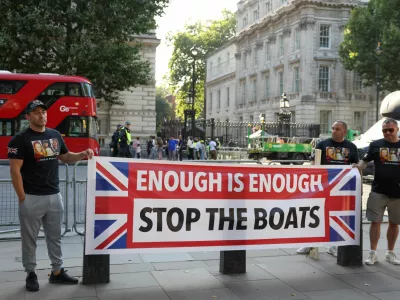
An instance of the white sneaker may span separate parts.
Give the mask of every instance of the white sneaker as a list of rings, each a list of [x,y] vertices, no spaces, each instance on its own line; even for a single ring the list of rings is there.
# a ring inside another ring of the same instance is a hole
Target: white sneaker
[[[387,252],[386,255],[386,261],[387,261],[394,265],[400,265],[400,261],[393,252]]]
[[[378,262],[378,257],[376,251],[371,250],[368,257],[365,261],[366,264],[369,265],[373,265]]]
[[[309,253],[311,249],[311,247],[302,247],[297,250],[297,254],[309,254]]]
[[[332,247],[328,248],[327,253],[328,253],[334,256],[335,257],[337,257],[337,246],[330,246]]]

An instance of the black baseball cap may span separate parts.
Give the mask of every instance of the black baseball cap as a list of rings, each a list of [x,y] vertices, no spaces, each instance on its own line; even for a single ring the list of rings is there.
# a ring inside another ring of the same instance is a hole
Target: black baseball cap
[[[47,107],[42,101],[38,100],[34,100],[30,102],[29,103],[26,108],[26,114],[27,114],[34,110],[35,108],[40,107],[44,108],[45,110],[49,109]]]

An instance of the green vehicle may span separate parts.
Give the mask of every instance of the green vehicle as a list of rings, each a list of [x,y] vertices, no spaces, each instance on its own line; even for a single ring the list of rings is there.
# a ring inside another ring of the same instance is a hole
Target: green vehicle
[[[295,137],[292,138],[275,136],[269,136],[265,137],[255,138],[253,139],[249,138],[249,151],[248,151],[250,159],[257,159],[266,158],[269,160],[308,160],[312,152],[316,145],[320,140],[319,138]]]
[[[298,161],[308,160],[313,150],[320,141],[325,139],[331,137],[331,133],[325,135],[321,134],[318,138],[302,137],[292,137],[294,138],[274,136],[260,130],[258,134],[251,135],[248,137],[249,159],[258,159],[265,158],[269,160],[286,160],[293,161],[300,160]],[[345,138],[351,141],[355,140],[358,135],[359,137],[359,131],[349,129]]]

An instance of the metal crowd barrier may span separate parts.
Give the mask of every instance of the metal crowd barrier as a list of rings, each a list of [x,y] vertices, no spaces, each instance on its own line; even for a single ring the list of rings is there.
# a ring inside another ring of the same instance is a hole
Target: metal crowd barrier
[[[247,160],[248,158],[248,149],[246,148],[232,147],[219,147],[217,151],[217,159],[220,160],[237,160],[235,159],[242,160],[242,159]]]
[[[0,195],[0,239],[8,239],[21,238],[18,236],[11,235],[11,234],[20,232],[20,225],[18,213],[19,207],[19,203],[18,198],[13,187],[11,179],[0,179],[0,186],[1,190]],[[68,227],[68,222],[69,218],[68,214],[69,196],[69,186],[71,183],[69,176],[69,168],[67,164],[60,163],[60,169],[65,166],[65,178],[59,179],[59,186],[61,195],[62,195],[64,207],[64,216],[63,227],[64,227],[62,235],[63,236],[71,230]]]
[[[262,164],[260,161],[256,160],[218,160],[212,160],[208,159],[210,160],[187,160],[187,162],[194,163],[221,163],[238,164]]]
[[[87,161],[79,161],[74,165],[73,188],[73,194],[74,192],[73,201],[74,221],[73,226],[73,230],[80,235],[84,235],[85,231],[86,210],[87,192],[87,177],[85,171],[85,178],[78,178],[77,170],[79,166],[87,165]]]
[[[305,163],[310,163],[310,161],[308,160],[264,160],[266,161],[261,160],[262,162],[262,164],[271,165],[302,165]]]

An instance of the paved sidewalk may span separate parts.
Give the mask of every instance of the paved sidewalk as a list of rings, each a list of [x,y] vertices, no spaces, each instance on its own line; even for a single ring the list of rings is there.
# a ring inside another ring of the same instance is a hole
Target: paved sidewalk
[[[122,299],[147,300],[204,300],[208,299],[225,300],[266,300],[279,299],[350,300],[373,299],[396,300],[400,299],[400,266],[394,266],[384,261],[386,246],[386,224],[382,229],[382,235],[379,245],[379,254],[380,262],[374,266],[366,266],[355,268],[341,267],[336,264],[335,258],[325,253],[326,249],[320,248],[320,260],[313,260],[303,255],[297,255],[294,249],[284,249],[247,251],[247,274],[222,275],[218,272],[219,266],[219,252],[207,252],[123,255],[111,256],[111,283],[102,285],[85,285],[68,286],[50,285],[47,280],[50,272],[45,241],[40,239],[37,254],[40,292],[26,292],[24,286],[25,275],[21,263],[20,241],[0,242],[0,300],[51,300],[69,299],[92,300],[118,300]],[[81,277],[82,267],[83,239],[77,235],[63,237],[64,247],[64,262],[69,274]],[[368,235],[369,225],[364,225],[364,245],[367,250],[369,244]],[[400,247],[398,243],[396,252],[400,257]],[[369,253],[365,250],[364,257]]]

